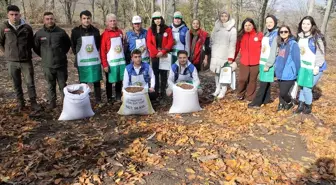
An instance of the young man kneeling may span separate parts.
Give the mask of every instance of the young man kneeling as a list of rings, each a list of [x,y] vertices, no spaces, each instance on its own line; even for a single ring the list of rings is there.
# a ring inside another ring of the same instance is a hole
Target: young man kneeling
[[[138,49],[134,49],[131,54],[131,63],[126,66],[124,74],[123,84],[123,88],[126,88],[130,86],[138,86],[143,87],[146,89],[148,89],[148,93],[151,100],[155,100],[157,98],[157,94],[154,89],[155,85],[155,77],[152,69],[148,63],[142,62],[142,52]]]
[[[171,96],[173,92],[173,88],[174,84],[181,82],[185,82],[190,83],[192,84],[198,88],[198,95],[202,94],[202,89],[199,87],[200,83],[196,67],[189,61],[188,60],[188,55],[187,51],[181,50],[177,53],[178,60],[172,66],[169,74],[168,81],[168,87],[166,91],[167,96]]]

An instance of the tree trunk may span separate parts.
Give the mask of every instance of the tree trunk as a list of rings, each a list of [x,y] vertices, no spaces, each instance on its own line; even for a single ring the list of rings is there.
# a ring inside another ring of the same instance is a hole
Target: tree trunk
[[[199,0],[194,0],[193,3],[193,19],[196,19],[198,15],[198,10]]]
[[[264,22],[265,22],[264,20],[265,16],[268,3],[268,0],[263,0],[262,8],[261,10],[261,14],[259,16],[259,24],[258,28],[259,26],[259,31],[263,31],[264,27]]]
[[[308,11],[307,15],[312,16],[315,2],[315,0],[309,0],[309,4]]]
[[[91,1],[92,13],[92,21],[94,21],[95,15],[95,0],[89,0]]]
[[[44,10],[48,10],[47,9],[48,0],[44,0],[44,2],[43,6]]]
[[[151,0],[151,13],[154,13],[155,9],[155,0]]]
[[[164,14],[165,10],[164,11],[165,6],[164,8],[165,0],[161,0],[161,15],[165,18]]]
[[[136,15],[139,15],[138,3],[137,0],[133,0],[134,4],[133,2],[133,13],[134,11]]]
[[[53,12],[55,13],[55,0],[51,0],[51,7],[50,7]]]
[[[23,9],[23,15],[25,16],[22,16],[26,19],[27,18],[25,5],[24,0],[21,0],[21,4]]]
[[[118,0],[114,0],[114,13],[117,17],[118,11],[118,4],[119,4]]]
[[[330,15],[333,2],[333,0],[328,0],[326,10],[324,16],[323,22],[321,27],[321,31],[324,35],[326,33],[327,25]]]

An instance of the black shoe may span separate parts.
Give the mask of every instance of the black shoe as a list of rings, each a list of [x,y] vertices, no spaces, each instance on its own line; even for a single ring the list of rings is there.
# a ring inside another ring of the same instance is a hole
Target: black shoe
[[[285,108],[284,104],[279,103],[277,111],[280,111],[284,109]]]
[[[47,106],[48,111],[49,110],[53,110],[52,109],[56,108],[56,101],[51,101]]]
[[[312,111],[312,104],[308,105],[309,104],[304,104],[305,107],[303,111],[304,114],[310,114]]]
[[[290,110],[294,105],[294,103],[292,102],[285,104],[284,109],[286,110]]]
[[[25,107],[25,103],[23,99],[23,101],[20,100],[20,102],[19,100],[15,108],[11,111],[13,114],[21,112],[24,107]]]
[[[252,102],[248,104],[248,108],[258,109],[262,106],[252,103],[254,102]]]
[[[112,97],[110,98],[108,98],[107,101],[108,104],[113,104],[114,100]]]
[[[237,97],[237,100],[241,101],[244,100],[244,97]]]
[[[117,93],[115,98],[117,102],[118,101],[121,101],[121,94],[119,93]]]
[[[305,105],[305,103],[300,101],[298,106],[296,110],[294,112],[295,114],[299,114],[304,111]]]
[[[39,105],[35,99],[32,99],[30,100],[32,111],[36,112],[41,110],[41,106]]]

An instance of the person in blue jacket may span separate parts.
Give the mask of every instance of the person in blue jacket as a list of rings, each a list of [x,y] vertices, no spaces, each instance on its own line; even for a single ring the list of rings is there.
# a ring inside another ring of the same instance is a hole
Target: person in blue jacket
[[[298,41],[301,52],[301,62],[305,66],[302,66],[298,80],[298,84],[301,88],[299,98],[299,104],[297,108],[294,113],[299,113],[310,114],[312,111],[312,106],[313,96],[312,89],[317,83],[321,77],[323,73],[323,71],[327,69],[327,64],[325,60],[325,52],[326,44],[324,36],[318,28],[314,20],[311,16],[305,16],[300,22],[298,28]],[[310,66],[305,64],[311,64]]]
[[[277,41],[279,50],[278,55],[275,62],[275,74],[278,81],[280,91],[279,96],[279,100],[278,111],[283,110],[288,110],[292,108],[294,104],[292,103],[290,94],[289,92],[293,85],[294,85],[297,78],[300,67],[300,49],[297,42],[296,42],[295,38],[292,34],[289,26],[284,25],[279,28]]]
[[[147,30],[143,28],[142,27],[142,20],[140,16],[134,16],[132,19],[132,27],[133,29],[128,31],[126,34],[125,43],[125,55],[127,64],[129,64],[131,60],[131,53],[134,49],[138,49],[142,52],[141,56],[142,58],[142,62],[150,63],[149,62],[149,55],[148,50],[146,44],[146,40]]]
[[[181,50],[187,51],[189,57],[190,51],[190,34],[189,29],[186,24],[183,20],[183,17],[181,12],[178,11],[174,13],[174,17],[173,22],[170,27],[171,27],[174,39],[174,45],[172,51],[172,63],[175,63],[177,60],[177,52]]]

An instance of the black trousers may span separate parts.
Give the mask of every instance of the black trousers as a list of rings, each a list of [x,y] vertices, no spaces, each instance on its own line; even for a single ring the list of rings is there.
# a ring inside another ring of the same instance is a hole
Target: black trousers
[[[112,99],[112,94],[113,96],[112,89],[112,84],[114,83],[110,83],[108,80],[108,73],[105,73],[106,81],[105,86],[106,84],[106,93],[108,101],[110,99]],[[117,82],[115,84],[115,88],[116,96],[120,96],[119,97],[121,96],[122,88],[122,81]]]
[[[167,86],[167,71],[165,70],[160,70],[159,67],[159,58],[151,58],[152,63],[152,67],[155,77],[155,92],[158,93],[160,92],[162,96],[163,95],[165,94],[165,90]]]
[[[286,104],[291,102],[291,97],[289,92],[293,85],[294,85],[295,81],[296,80],[280,80],[278,81],[279,85],[279,89],[280,91],[279,96],[279,100],[280,104]]]
[[[266,104],[270,102],[271,100],[271,83],[269,82],[260,82],[260,85],[255,97],[252,102],[254,105],[261,106],[262,104]]]

